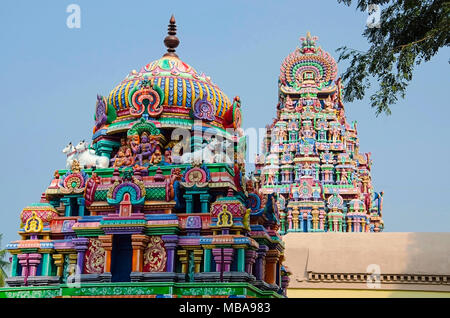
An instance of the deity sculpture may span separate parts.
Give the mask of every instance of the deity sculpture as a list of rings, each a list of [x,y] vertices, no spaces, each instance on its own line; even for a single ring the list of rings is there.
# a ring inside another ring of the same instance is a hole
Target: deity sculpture
[[[129,145],[134,155],[136,155],[139,153],[140,149],[140,140],[139,135],[131,135],[129,138]]]
[[[332,100],[331,101],[331,96],[329,95],[324,101],[325,107],[325,111],[329,113],[335,112],[334,111],[334,107],[333,109],[334,104]]]
[[[153,152],[153,153],[150,160],[150,163],[155,165],[161,162],[162,160],[162,155],[160,150],[159,147]]]
[[[169,148],[167,148],[164,153],[164,160],[166,163],[171,164],[172,162],[172,150]]]
[[[143,166],[144,161],[146,160],[151,161],[152,156],[155,151],[156,147],[156,141],[152,139],[153,140],[151,140],[146,132],[143,132],[140,137],[140,145],[138,153],[137,152],[136,157],[138,160],[140,165]]]
[[[119,151],[122,151],[123,153],[127,152],[125,151],[130,148],[128,144],[127,143],[127,139],[123,137],[122,137],[120,141],[121,145],[120,146]]]
[[[135,159],[133,155],[132,151],[128,146],[125,150],[124,154],[123,163],[124,166],[133,166],[135,162]]]
[[[113,167],[116,168],[121,167],[125,165],[125,152],[123,150],[119,150],[115,158],[111,159],[111,160],[113,163]]]

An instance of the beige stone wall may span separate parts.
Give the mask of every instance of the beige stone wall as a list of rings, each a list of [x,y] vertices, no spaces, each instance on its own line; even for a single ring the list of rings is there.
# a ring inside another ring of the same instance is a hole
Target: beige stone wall
[[[284,236],[286,248],[285,255],[285,264],[292,273],[288,294],[294,295],[294,291],[299,295],[304,294],[306,289],[323,290],[322,295],[330,295],[326,290],[343,291],[365,291],[367,295],[386,291],[383,295],[393,295],[392,292],[404,291],[419,292],[436,292],[450,295],[450,253],[450,233],[386,233],[290,233]],[[375,280],[377,276],[370,276],[370,268],[379,270],[379,281]]]

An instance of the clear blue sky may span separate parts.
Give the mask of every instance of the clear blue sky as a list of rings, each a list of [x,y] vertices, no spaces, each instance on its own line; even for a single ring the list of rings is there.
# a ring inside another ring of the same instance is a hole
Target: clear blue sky
[[[27,204],[39,201],[40,195],[48,185],[55,169],[65,167],[65,157],[60,151],[70,141],[91,140],[96,93],[105,95],[132,70],[160,57],[165,51],[162,41],[165,36],[170,15],[175,14],[181,43],[177,51],[182,60],[210,76],[230,98],[239,94],[243,102],[244,127],[263,127],[274,118],[277,99],[277,78],[282,60],[299,45],[299,38],[309,31],[319,37],[318,44],[337,58],[336,49],[343,45],[362,50],[369,46],[361,36],[368,15],[339,4],[335,0],[317,1],[72,1],[3,1],[0,10],[0,54],[1,126],[4,136],[0,139],[2,172],[0,188],[1,216],[0,233],[4,233],[3,245],[18,238],[19,214]],[[450,155],[450,134],[448,123],[450,112],[448,97],[449,71],[449,49],[444,49],[428,63],[418,67],[405,99],[392,107],[393,115],[376,117],[367,100],[346,105],[348,120],[357,120],[362,151],[372,151],[374,189],[385,191],[384,211],[385,231],[449,231],[450,209],[448,202],[450,171],[448,167]],[[69,29],[66,25],[66,8],[71,2],[81,6],[81,29]],[[339,63],[340,72],[346,67],[346,63]]]

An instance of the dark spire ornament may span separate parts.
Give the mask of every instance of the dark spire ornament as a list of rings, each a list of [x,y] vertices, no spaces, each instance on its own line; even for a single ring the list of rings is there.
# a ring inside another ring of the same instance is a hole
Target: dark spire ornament
[[[168,29],[168,36],[165,37],[164,42],[164,43],[167,48],[167,53],[164,54],[164,56],[169,56],[178,57],[178,56],[175,52],[175,48],[178,46],[180,41],[176,35],[176,22],[174,16],[175,15],[172,15],[169,22]]]

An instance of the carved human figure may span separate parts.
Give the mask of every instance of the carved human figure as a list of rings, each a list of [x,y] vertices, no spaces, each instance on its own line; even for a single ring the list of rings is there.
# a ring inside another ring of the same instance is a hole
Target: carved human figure
[[[125,165],[125,155],[124,151],[121,150],[120,149],[114,159],[111,160],[114,162],[113,166],[114,168],[118,167],[117,168],[122,166]]]
[[[331,96],[329,95],[324,101],[325,107],[325,111],[329,112],[331,112],[329,113],[334,112],[333,104],[334,104],[332,100],[331,101]]]
[[[307,176],[312,175],[312,171],[311,164],[310,164],[307,162],[303,165],[302,170],[302,175],[303,175]]]
[[[125,166],[130,166],[134,165],[135,161],[135,159],[134,157],[131,149],[127,147],[125,150],[124,154],[124,158],[123,161]]]
[[[318,207],[313,207],[312,211],[311,212],[312,217],[313,229],[316,230],[318,229],[319,217],[319,212],[317,208]]]
[[[307,123],[303,128],[302,132],[302,136],[305,138],[315,138],[315,131],[314,131],[309,123]]]
[[[299,200],[299,196],[298,187],[293,187],[292,190],[292,196],[295,201],[298,201]]]
[[[346,184],[348,183],[347,174],[346,170],[343,170],[341,174],[341,184]]]
[[[127,141],[126,138],[121,138],[120,142],[121,144],[120,149],[119,147],[119,151],[123,151],[124,154],[128,148],[129,149],[130,148],[128,144],[127,145]]]
[[[382,215],[383,202],[383,198],[384,192],[382,191],[378,193],[376,191],[374,194],[374,198],[373,200],[374,204],[376,200],[377,204],[377,212],[381,217]]]
[[[133,135],[129,137],[129,145],[133,153],[133,154],[137,155],[140,151],[140,140],[139,135]]]
[[[270,173],[269,172],[267,179],[267,185],[273,184],[273,175]]]
[[[361,177],[362,185],[362,193],[367,193],[368,191],[368,186],[370,182],[370,177],[368,175],[364,175]]]
[[[161,162],[162,160],[162,156],[161,152],[158,147],[153,153],[150,160],[150,163],[155,165]]]
[[[339,128],[334,126],[331,130],[332,140],[333,143],[336,143],[337,142],[339,138],[339,134],[340,132]]]
[[[326,141],[326,130],[322,129],[320,130],[319,131],[319,140],[322,141]]]
[[[286,97],[285,106],[285,110],[289,112],[293,112],[295,110],[294,103],[290,97],[288,96]]]
[[[137,155],[137,159],[139,160],[139,163],[142,167],[144,160],[148,160],[150,161],[154,152],[155,152],[155,148],[156,148],[154,140],[151,142],[149,137],[147,133],[145,132],[141,134],[140,147],[140,151]]]
[[[286,141],[287,135],[287,133],[285,129],[281,129],[280,132],[280,142],[282,142]]]
[[[171,162],[172,164],[172,152],[170,148],[169,148],[165,150],[164,155],[164,160],[165,162],[170,164]]]
[[[318,201],[320,199],[322,191],[321,187],[318,182],[316,182],[314,187],[313,188],[313,194],[312,192],[313,199],[314,201]]]

